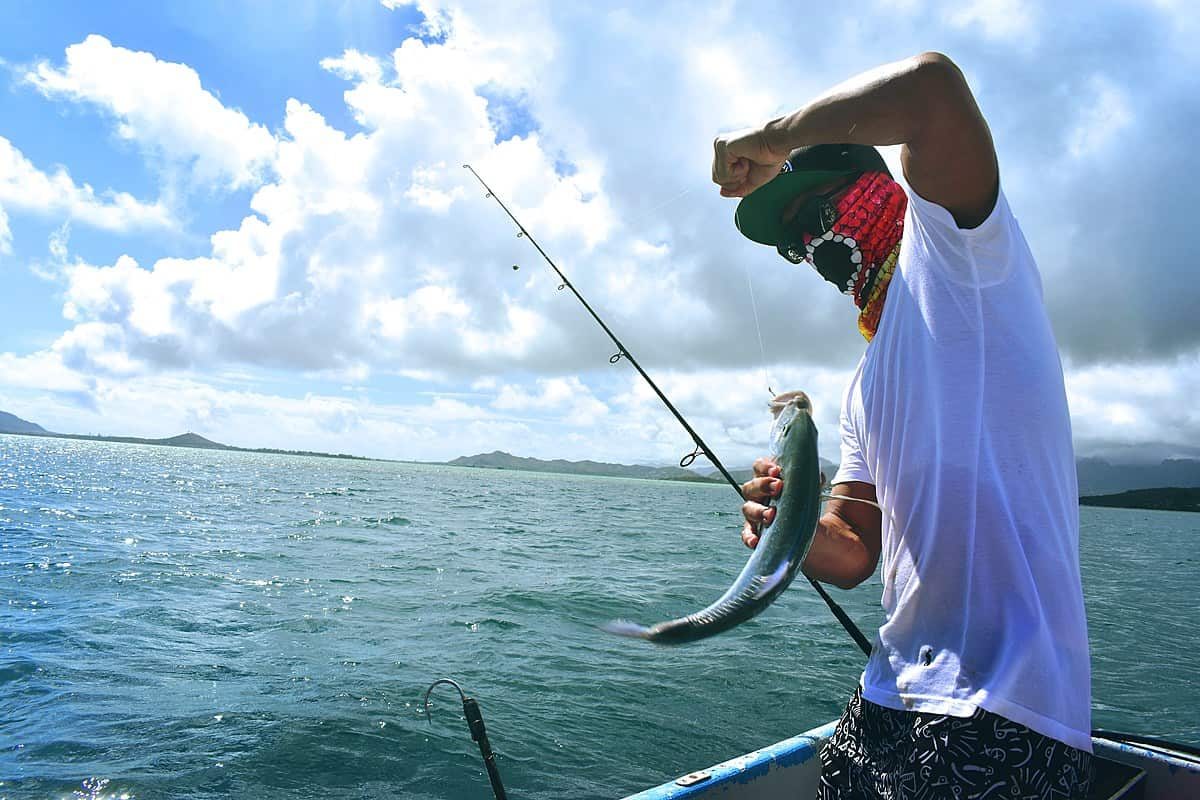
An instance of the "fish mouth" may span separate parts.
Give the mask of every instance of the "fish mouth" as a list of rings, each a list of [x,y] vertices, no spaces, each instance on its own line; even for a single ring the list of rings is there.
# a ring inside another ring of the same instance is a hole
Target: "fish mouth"
[[[773,398],[768,407],[774,418],[778,418],[783,411],[790,406],[794,406],[798,410],[807,412],[811,415],[813,411],[811,400],[805,392],[798,390],[781,393]]]

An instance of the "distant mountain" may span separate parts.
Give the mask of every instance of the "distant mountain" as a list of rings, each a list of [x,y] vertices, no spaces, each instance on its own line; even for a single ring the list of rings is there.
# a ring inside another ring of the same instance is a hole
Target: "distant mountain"
[[[216,442],[191,432],[167,438],[153,439],[136,437],[71,434],[50,432],[38,425],[28,422],[8,413],[0,411],[0,433],[78,440],[201,449],[274,454],[310,456],[362,460],[372,460],[358,456],[299,450],[287,450],[271,448],[242,448]]]
[[[1089,498],[1160,487],[1200,488],[1200,459],[1168,459],[1156,464],[1114,464],[1102,458],[1084,458],[1077,461],[1079,492],[1082,497]],[[501,451],[461,457],[447,463],[452,465],[545,472],[669,480],[721,482],[723,478],[711,464],[692,470],[673,466],[657,467],[586,461],[546,460],[520,457]],[[0,434],[9,434],[188,448],[361,459],[357,456],[310,451],[267,448],[250,449],[223,444],[191,432],[162,439],[56,433],[7,412],[0,411]],[[731,469],[731,474],[738,483],[744,483],[752,477],[751,467]],[[832,480],[838,466],[825,459],[820,459],[821,470]]]
[[[737,468],[730,468],[730,474],[738,483],[745,483],[754,477],[752,466]],[[838,469],[838,465],[820,456],[819,461],[820,468],[828,480],[832,480]],[[707,478],[717,481],[724,480],[715,467],[710,466],[695,470]]]
[[[58,438],[131,444],[217,450],[243,451],[258,452],[256,451],[218,443],[194,433],[190,432],[167,438],[149,438],[126,436],[122,436],[46,433],[29,435],[41,435]],[[263,451],[267,452],[288,452],[286,451]]]
[[[1077,468],[1079,492],[1081,496],[1100,496],[1136,490],[1166,487],[1200,487],[1200,460],[1190,459],[1168,459],[1156,464],[1114,464],[1102,458],[1085,458],[1077,460]],[[832,479],[839,467],[823,458],[819,462],[828,479]],[[748,480],[752,471],[750,467],[730,471],[740,483]],[[701,472],[711,476],[717,471],[710,469]]]
[[[1167,459],[1158,464],[1112,464],[1101,458],[1085,458],[1077,461],[1080,495],[1090,497],[1136,490],[1166,487],[1200,487],[1200,460],[1186,459]],[[519,458],[499,451],[495,453],[461,458],[449,463],[500,468],[583,474],[596,474],[675,479],[695,479],[696,473],[711,481],[719,482],[723,480],[718,470],[710,465],[692,471],[669,467],[640,467],[592,462],[545,461]],[[752,467],[730,468],[730,473],[739,484],[753,478]],[[839,466],[821,457],[820,465],[827,478],[832,480]],[[668,471],[658,474],[645,474],[641,471]],[[678,476],[680,472],[687,473],[690,477]]]
[[[1156,464],[1116,465],[1099,458],[1085,458],[1077,461],[1079,491],[1082,496],[1104,495],[1134,490],[1162,487],[1200,487],[1200,460],[1190,459],[1169,459]]]
[[[186,447],[204,449],[239,449],[212,441],[204,437],[194,433],[189,432],[187,433],[165,439],[153,440],[148,441],[165,446]]]
[[[589,461],[545,460],[514,456],[501,450],[489,453],[460,457],[445,463],[456,466],[516,470],[564,474],[575,474],[648,479],[710,482],[711,479],[681,467],[653,467]]]
[[[546,460],[515,456],[503,451],[494,451],[489,453],[460,457],[445,463],[449,465],[459,466],[566,474],[593,475],[661,480],[673,480],[723,483],[724,479],[716,468],[710,467],[694,470],[671,466],[657,467],[589,461]],[[729,470],[732,476],[740,485],[753,477],[752,467]],[[827,477],[832,478],[838,466],[822,458],[820,464]]]
[[[1098,496],[1086,496],[1080,498],[1080,505],[1158,510],[1167,510],[1200,512],[1200,488],[1187,488],[1169,487],[1135,490],[1114,494]]]
[[[38,425],[27,421],[6,412],[0,411],[0,433],[19,434],[44,434],[48,433],[45,429]]]

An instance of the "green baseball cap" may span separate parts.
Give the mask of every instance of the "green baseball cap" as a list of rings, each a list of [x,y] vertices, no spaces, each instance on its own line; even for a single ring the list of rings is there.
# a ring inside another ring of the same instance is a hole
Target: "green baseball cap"
[[[843,176],[872,172],[891,174],[881,156],[874,147],[854,144],[821,144],[801,147],[793,151],[781,167],[780,174],[741,200],[735,212],[735,225],[742,234],[753,241],[770,246],[777,246],[785,232],[782,217],[787,206],[795,197]]]

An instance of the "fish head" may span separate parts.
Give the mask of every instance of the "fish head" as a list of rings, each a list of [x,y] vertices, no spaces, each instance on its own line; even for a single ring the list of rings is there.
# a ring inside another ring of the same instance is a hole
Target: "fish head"
[[[795,420],[805,413],[810,419],[813,413],[811,401],[805,392],[797,390],[783,393],[776,396],[769,405],[772,415],[772,424],[769,438],[773,455],[777,455],[783,441]]]
[[[770,433],[768,438],[771,455],[778,460],[784,451],[787,438],[796,420],[805,419],[811,424],[812,412],[811,402],[807,394],[801,391],[790,391],[776,396],[769,406],[773,415]]]
[[[812,414],[812,404],[806,393],[802,391],[796,390],[779,394],[770,402],[769,407],[774,417],[778,418],[785,409],[792,408]]]

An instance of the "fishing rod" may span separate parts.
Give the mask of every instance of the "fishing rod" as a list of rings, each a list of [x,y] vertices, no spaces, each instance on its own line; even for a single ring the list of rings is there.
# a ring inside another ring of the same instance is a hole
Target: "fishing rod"
[[[693,440],[696,449],[679,460],[679,466],[685,468],[690,466],[698,456],[704,455],[713,463],[732,486],[738,488],[737,482],[710,450],[700,437],[646,372],[571,282],[477,172],[468,163],[462,166],[471,172],[487,192],[485,199],[490,198],[495,200],[519,229],[518,238],[525,238],[532,244],[560,278],[559,290],[566,288],[570,290],[618,348],[618,352],[609,357],[610,364],[615,364],[623,358],[627,359],[659,397]]]
[[[470,164],[463,164],[486,190],[485,199],[494,199],[518,228],[517,238],[526,238],[560,278],[559,290],[569,289],[619,349],[608,359],[612,365],[624,358],[629,361],[693,440],[694,450],[680,459],[679,466],[687,469],[700,455],[706,457],[718,470],[738,495],[739,499],[744,500],[741,486],[643,368],[535,239]],[[816,580],[805,576],[865,655],[870,655],[871,644],[846,613]]]

